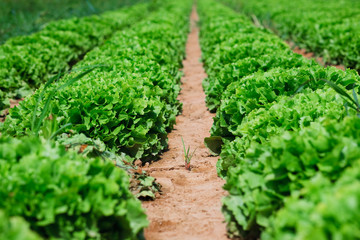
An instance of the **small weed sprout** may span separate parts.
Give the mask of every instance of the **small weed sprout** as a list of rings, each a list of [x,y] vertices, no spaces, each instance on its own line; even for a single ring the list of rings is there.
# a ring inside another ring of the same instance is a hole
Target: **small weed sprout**
[[[186,149],[184,141],[182,137],[181,137],[184,150],[184,154],[185,168],[188,170],[190,170],[190,163],[193,156],[197,148],[191,153],[190,152],[190,146]]]

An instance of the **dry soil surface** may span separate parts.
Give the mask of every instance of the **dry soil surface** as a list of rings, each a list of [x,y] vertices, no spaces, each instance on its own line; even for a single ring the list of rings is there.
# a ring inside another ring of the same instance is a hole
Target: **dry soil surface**
[[[175,129],[169,135],[169,150],[163,154],[161,160],[151,164],[148,168],[144,169],[157,179],[163,185],[163,194],[154,201],[143,202],[143,206],[146,210],[151,225],[145,231],[146,240],[190,240],[194,239],[219,240],[226,239],[226,228],[221,210],[221,198],[226,194],[222,187],[225,182],[217,176],[216,169],[217,157],[211,157],[203,142],[204,137],[209,136],[209,131],[213,122],[213,115],[206,110],[205,97],[201,84],[206,75],[200,61],[201,53],[198,37],[197,16],[195,8],[191,15],[191,31],[189,35],[186,50],[187,56],[183,63],[184,76],[182,80],[182,90],[178,98],[183,104],[183,113],[177,117]],[[191,161],[191,171],[186,170],[184,166],[184,154],[181,137],[183,137],[186,147],[190,145],[192,149],[197,149]]]

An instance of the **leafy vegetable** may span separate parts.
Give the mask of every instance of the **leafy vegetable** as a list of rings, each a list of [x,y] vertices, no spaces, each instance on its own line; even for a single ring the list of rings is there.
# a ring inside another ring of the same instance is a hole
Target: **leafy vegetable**
[[[117,33],[102,46],[88,53],[74,68],[82,68],[97,65],[106,65],[110,67],[103,69],[96,69],[71,85],[60,89],[59,87],[73,78],[75,73],[67,75],[47,88],[41,87],[35,94],[24,101],[16,108],[12,109],[4,124],[3,131],[7,134],[19,136],[29,134],[32,116],[37,107],[37,100],[40,92],[44,91],[44,100],[50,96],[53,89],[59,89],[51,100],[51,114],[56,117],[60,128],[71,123],[71,130],[77,133],[82,133],[92,139],[98,139],[106,144],[109,149],[119,154],[123,153],[134,159],[141,159],[145,161],[156,159],[159,153],[167,147],[167,131],[172,129],[176,115],[180,112],[181,105],[176,98],[179,92],[181,72],[179,71],[185,50],[186,34],[188,30],[188,21],[187,16],[190,11],[191,5],[189,1],[181,3],[165,3],[161,9],[142,22],[137,24],[131,29]],[[40,101],[38,108],[45,106],[45,101]],[[37,118],[41,113],[37,109]]]
[[[37,138],[27,138],[16,139],[5,137],[0,137],[0,173],[2,181],[0,183],[0,207],[10,216],[22,216],[30,225],[31,229],[44,238],[71,239],[94,239],[98,238],[105,239],[137,239],[137,236],[148,223],[140,203],[136,200],[128,189],[129,185],[129,180],[126,172],[114,166],[113,162],[105,162],[100,158],[88,159],[80,156],[74,152],[66,152],[63,147],[59,147],[52,143],[41,141]]]
[[[57,142],[66,147],[66,151],[74,151],[83,156],[92,158],[101,157],[103,160],[113,162],[115,166],[120,168],[126,171],[129,176],[130,180],[130,190],[137,198],[142,199],[155,199],[156,195],[161,192],[161,185],[155,181],[156,179],[150,176],[147,172],[143,171],[136,166],[129,163],[132,159],[128,156],[124,154],[119,155],[112,152],[108,151],[105,144],[98,139],[91,139],[87,137],[83,134],[69,134],[63,133],[57,140]]]
[[[260,47],[266,49],[268,53],[258,56],[254,54],[247,54],[249,57],[239,59],[235,62],[224,65],[220,72],[209,76],[203,84],[205,91],[207,104],[210,110],[216,110],[220,105],[221,97],[227,86],[234,82],[239,80],[256,72],[266,72],[273,68],[280,67],[283,69],[305,66],[310,66],[311,62],[299,55],[293,54],[288,51],[278,50],[273,50],[271,53],[270,43]],[[252,45],[259,47],[258,42],[253,42]]]
[[[21,36],[9,39],[4,45],[0,46],[0,110],[9,106],[9,99],[20,99],[30,94],[32,90],[37,88],[43,83],[47,81],[58,72],[69,70],[73,64],[80,60],[84,54],[95,47],[100,45],[116,31],[122,29],[144,17],[149,11],[149,4],[139,4],[132,7],[110,12],[106,12],[99,16],[95,15],[81,18],[75,18],[57,21],[48,23],[41,31],[27,36]]]
[[[1,209],[0,211],[0,239],[13,240],[40,240],[41,238],[32,231],[30,230],[29,225],[23,218],[19,217],[8,217]]]
[[[212,0],[200,0],[199,5],[203,58],[208,77],[203,84],[207,97],[207,104],[210,110],[217,111],[210,137],[205,139],[205,143],[213,153],[221,153],[221,158],[217,164],[218,174],[226,180],[225,189],[230,194],[223,199],[223,211],[227,225],[229,237],[245,239],[258,239],[260,236],[265,239],[302,239],[327,237],[336,231],[333,224],[319,225],[324,221],[332,221],[320,214],[304,223],[314,223],[315,228],[302,229],[300,225],[305,218],[297,218],[296,214],[302,214],[301,199],[297,197],[308,181],[319,174],[332,183],[338,180],[345,170],[352,167],[359,159],[359,127],[358,108],[359,76],[356,71],[350,70],[343,71],[332,67],[325,68],[291,52],[283,42],[267,31],[258,22],[255,27],[240,15],[236,19],[236,14],[230,9]],[[275,224],[272,219],[283,206],[286,198],[295,195],[293,203],[280,216]],[[356,213],[347,219],[335,219],[333,223],[341,229],[347,228],[350,218],[356,219]],[[303,199],[308,203],[304,209],[304,216],[317,209],[311,207],[308,199]],[[348,236],[351,240],[353,235],[345,229],[335,236]],[[285,217],[293,213],[287,226]],[[357,204],[352,204],[355,210]]]
[[[355,72],[351,71],[346,72],[332,67],[324,68],[320,66],[308,67],[285,69],[280,67],[272,69],[264,73],[259,71],[253,75],[245,77],[238,81],[230,84],[222,95],[222,102],[214,120],[214,125],[210,133],[215,136],[222,136],[233,137],[235,130],[242,121],[244,117],[252,111],[262,108],[267,110],[278,97],[283,95],[287,96],[291,96],[296,93],[298,88],[304,83],[310,81],[304,88],[309,88],[314,90],[318,88],[323,88],[325,83],[321,79],[329,79],[333,82],[342,85],[351,87],[353,83],[358,82],[360,78]]]
[[[229,166],[236,166],[241,161],[246,151],[253,142],[262,143],[268,142],[270,137],[284,133],[286,131],[296,131],[308,126],[313,122],[321,122],[325,119],[332,119],[337,120],[342,119],[349,114],[353,116],[356,115],[356,111],[352,110],[348,111],[343,107],[344,102],[340,96],[331,89],[320,89],[313,92],[309,90],[303,93],[300,93],[294,96],[283,96],[278,98],[277,101],[270,105],[268,109],[261,108],[253,111],[246,116],[233,132],[237,137],[234,141],[224,144],[221,154],[221,158],[217,164],[217,168],[220,176],[225,177]]]
[[[311,178],[319,172],[332,181],[337,180],[344,170],[359,159],[359,130],[360,118],[356,117],[346,117],[340,124],[333,120],[320,123],[312,123],[309,127],[293,132],[285,132],[278,136],[271,137],[268,142],[260,144],[253,141],[246,151],[245,156],[238,161],[236,167],[228,168],[226,189],[231,194],[224,199],[224,204],[223,208],[226,219],[231,222],[232,231],[236,234],[240,234],[237,229],[242,229],[245,236],[254,231],[260,226],[265,228],[269,226],[269,217],[282,207],[284,198],[303,187],[303,181]]]
[[[358,190],[360,186],[360,167],[358,160],[351,168],[347,169],[334,184],[327,178],[320,174],[317,175],[307,182],[302,190],[290,197],[285,199],[285,206],[271,219],[270,226],[262,235],[262,239],[300,239],[317,239],[321,240],[330,239],[358,239],[360,236],[359,213],[360,195]]]
[[[256,16],[256,19],[264,25],[272,29],[280,36],[284,39],[292,41],[299,46],[324,58],[325,63],[336,64],[342,64],[349,68],[360,69],[359,44],[359,35],[360,31],[359,24],[359,2],[346,0],[341,2],[333,0],[329,1],[319,1],[303,0],[297,1],[275,0],[255,1],[233,0],[223,0],[222,2],[226,3],[237,10],[246,14],[250,17]]]

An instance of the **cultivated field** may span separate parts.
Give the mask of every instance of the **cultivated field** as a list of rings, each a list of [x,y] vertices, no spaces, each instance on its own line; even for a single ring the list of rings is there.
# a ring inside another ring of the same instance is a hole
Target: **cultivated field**
[[[351,0],[334,1],[306,0],[291,2],[280,0],[249,0],[119,1],[109,0],[102,3],[85,0],[88,10],[75,4],[74,12],[38,20],[31,31],[20,30],[27,25],[8,16],[9,22],[0,32],[7,32],[11,23],[19,29],[3,37],[0,53],[0,240],[75,239],[147,239],[152,240],[173,239],[184,240],[192,239],[337,240],[360,239],[360,146],[359,59],[360,4]],[[37,0],[22,19],[32,19],[49,2]],[[59,11],[68,4],[57,2]],[[14,9],[10,2],[4,1],[3,5]],[[55,14],[55,10],[49,7],[49,13]]]

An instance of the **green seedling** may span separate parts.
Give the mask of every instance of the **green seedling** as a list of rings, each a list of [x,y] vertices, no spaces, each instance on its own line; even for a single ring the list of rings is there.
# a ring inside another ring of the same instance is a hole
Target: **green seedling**
[[[190,146],[186,149],[184,141],[182,137],[181,137],[184,150],[184,154],[185,168],[188,170],[190,170],[190,163],[193,156],[197,148],[191,153],[190,152]]]

